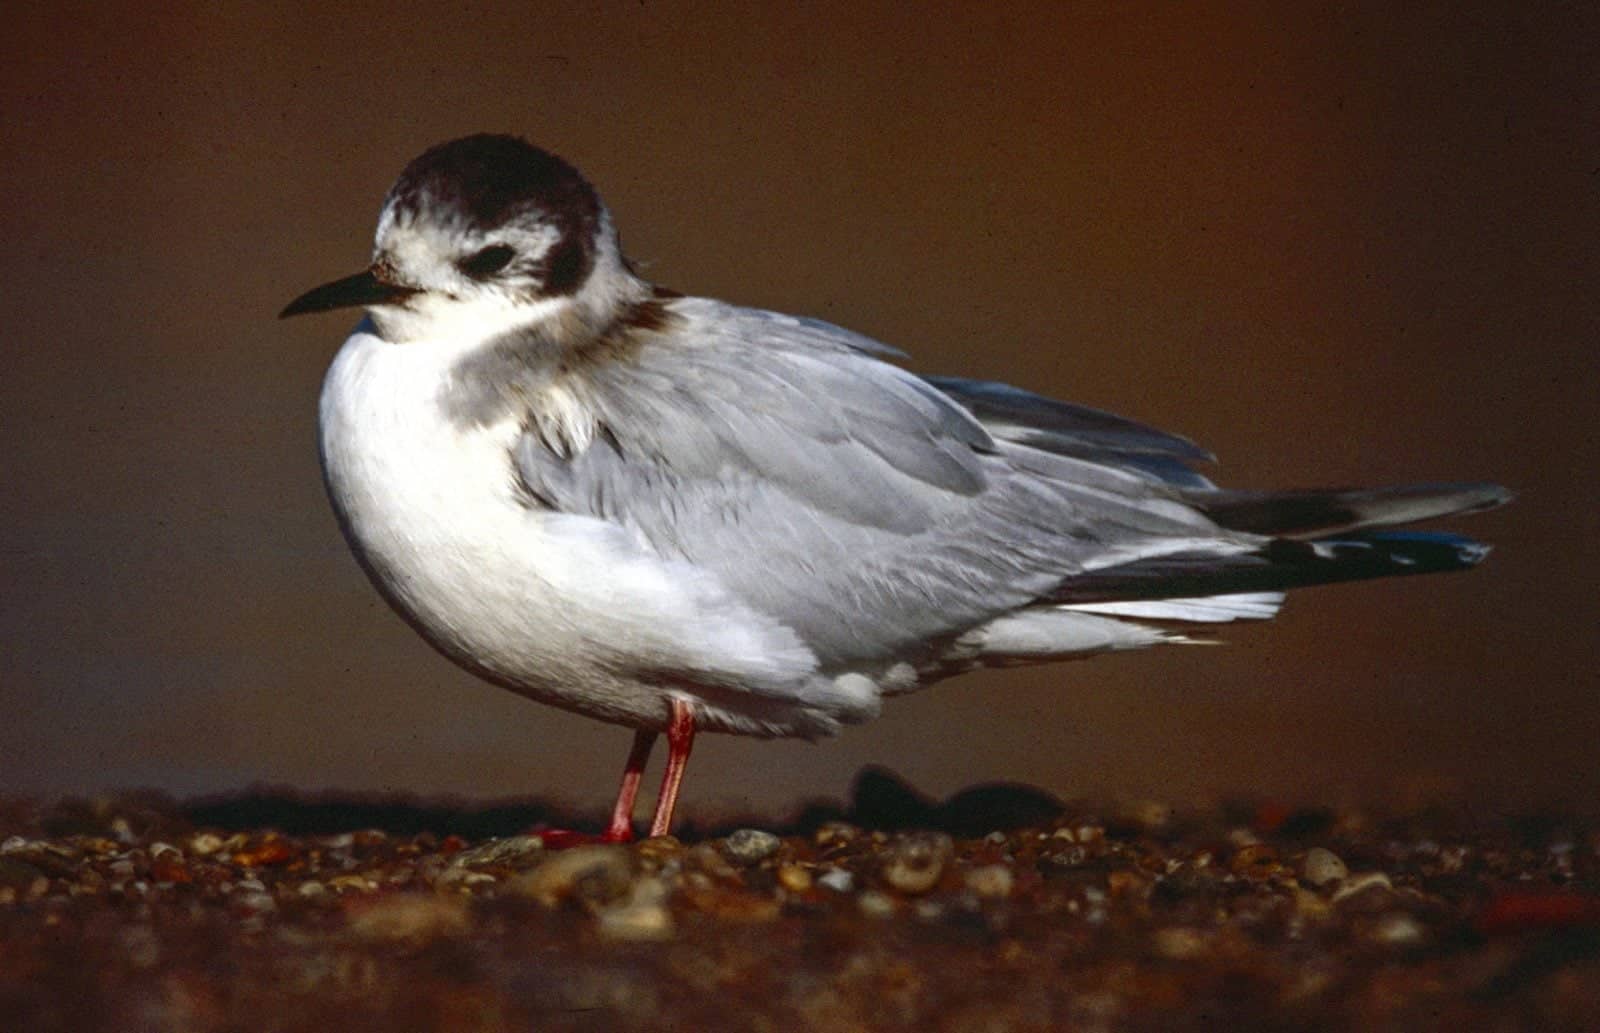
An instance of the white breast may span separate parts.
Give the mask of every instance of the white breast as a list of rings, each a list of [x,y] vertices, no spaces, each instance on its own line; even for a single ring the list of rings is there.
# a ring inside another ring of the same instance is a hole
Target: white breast
[[[388,599],[447,653],[469,666],[499,668],[528,666],[502,654],[513,644],[520,653],[529,650],[529,623],[547,622],[554,599],[537,575],[540,529],[514,498],[510,449],[518,430],[514,419],[478,429],[458,427],[441,413],[435,399],[453,358],[425,342],[391,343],[359,328],[338,354],[324,382],[320,416],[322,462],[329,493],[351,545]],[[501,677],[517,677],[522,671],[492,670]]]
[[[806,695],[803,686],[814,679],[815,659],[790,631],[738,604],[705,572],[658,557],[613,524],[585,517],[529,509],[517,498],[512,452],[522,426],[514,416],[483,428],[460,425],[442,412],[437,395],[464,350],[431,341],[386,342],[364,325],[347,340],[325,378],[320,410],[321,452],[328,490],[350,544],[385,597],[437,647],[461,664],[534,698],[608,720],[646,725],[666,719],[665,688],[650,672],[702,672],[710,684],[753,686],[780,697]],[[767,713],[763,724],[776,730],[787,725]]]

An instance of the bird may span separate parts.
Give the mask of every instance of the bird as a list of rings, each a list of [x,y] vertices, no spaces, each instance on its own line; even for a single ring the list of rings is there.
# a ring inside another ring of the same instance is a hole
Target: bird
[[[1472,568],[1489,546],[1452,534],[1393,528],[1503,504],[1511,494],[1495,483],[1428,483],[1365,489],[1253,491],[1221,489],[1198,469],[1214,457],[1183,436],[998,382],[912,373],[898,349],[826,322],[681,294],[650,283],[624,254],[610,211],[574,165],[514,135],[476,134],[431,147],[407,165],[383,201],[368,268],[299,295],[281,317],[361,307],[366,313],[331,361],[319,398],[319,449],[324,483],[344,537],[378,592],[432,646],[466,670],[530,699],[635,730],[605,840],[628,841],[642,775],[659,734],[669,751],[648,833],[668,835],[696,732],[819,739],[878,715],[882,701],[975,669],[1057,661],[1168,644],[1205,643],[1208,626],[1273,617],[1288,590],[1316,584]]]

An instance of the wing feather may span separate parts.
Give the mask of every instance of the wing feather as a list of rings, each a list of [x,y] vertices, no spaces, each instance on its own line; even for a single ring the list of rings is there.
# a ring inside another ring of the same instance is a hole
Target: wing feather
[[[1176,497],[1174,488],[1139,471],[1086,458],[1089,446],[1050,449],[997,439],[951,392],[880,360],[865,340],[822,324],[690,298],[670,304],[671,323],[625,356],[570,371],[602,431],[576,455],[551,449],[542,435],[530,431],[516,444],[515,468],[527,496],[552,509],[602,518],[623,527],[644,547],[713,575],[736,597],[796,632],[827,671],[936,657],[955,636],[1045,598],[1073,574],[1175,552],[1238,552],[1256,539],[1222,530]],[[1150,433],[1145,454],[1168,459],[1192,451]]]

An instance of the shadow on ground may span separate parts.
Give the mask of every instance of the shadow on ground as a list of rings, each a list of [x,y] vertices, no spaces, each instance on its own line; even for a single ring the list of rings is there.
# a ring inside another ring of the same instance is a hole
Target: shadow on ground
[[[266,787],[178,804],[178,812],[194,825],[237,831],[272,827],[292,836],[322,835],[372,827],[394,835],[456,835],[470,840],[513,835],[540,828],[563,828],[599,832],[605,816],[540,799],[486,803],[338,793],[308,794]],[[972,836],[1043,824],[1065,812],[1065,803],[1043,789],[1016,783],[983,783],[964,789],[941,801],[926,795],[886,768],[866,767],[855,777],[849,802],[811,801],[789,816],[730,815],[709,820],[687,820],[676,830],[683,840],[708,838],[751,825],[786,834],[810,834],[827,822],[843,821],[868,830],[931,829],[957,836]],[[75,831],[74,813],[70,807],[50,820],[56,834]]]

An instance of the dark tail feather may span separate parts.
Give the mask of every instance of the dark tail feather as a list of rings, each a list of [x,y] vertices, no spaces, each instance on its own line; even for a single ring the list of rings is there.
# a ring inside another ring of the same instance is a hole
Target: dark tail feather
[[[1222,527],[1245,532],[1294,539],[1319,539],[1332,535],[1400,525],[1491,508],[1509,501],[1511,494],[1499,485],[1480,483],[1441,483],[1371,489],[1258,492],[1220,490],[1190,493],[1188,500]]]
[[[1306,542],[1277,538],[1256,551],[1236,555],[1178,554],[1143,560],[1074,577],[1052,594],[1051,601],[1070,604],[1151,599],[1189,598],[1281,590],[1347,581],[1463,570],[1473,567],[1488,554],[1490,546],[1453,534],[1391,531],[1365,533]]]

